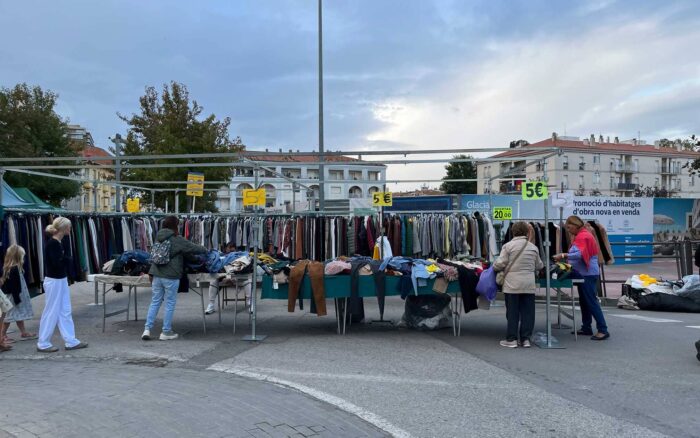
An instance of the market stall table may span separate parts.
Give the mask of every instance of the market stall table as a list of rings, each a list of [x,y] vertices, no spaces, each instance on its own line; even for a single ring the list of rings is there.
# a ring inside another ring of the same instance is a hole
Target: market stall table
[[[126,319],[128,323],[129,317],[130,307],[132,291],[133,289],[134,305],[134,321],[138,321],[137,290],[140,287],[151,287],[151,283],[148,275],[136,276],[124,276],[101,274],[97,274],[92,277],[95,284],[95,300],[97,305],[100,282],[102,285],[102,299],[103,315],[102,330],[104,333],[106,326],[106,318],[124,313],[127,314]],[[121,309],[110,312],[107,312],[106,296],[107,292],[114,290],[116,293],[115,285],[120,284],[128,288],[128,296],[126,308]],[[108,289],[106,285],[111,285]]]
[[[346,334],[347,308],[347,299],[351,297],[350,280],[350,275],[335,275],[331,276],[325,275],[324,280],[325,299],[334,299],[338,334]],[[453,321],[453,334],[458,337],[461,333],[461,326],[460,321],[462,310],[460,305],[461,291],[457,281],[448,282],[447,294],[453,295],[455,299],[450,301],[451,310]],[[288,283],[279,284],[275,283],[270,275],[263,275],[261,299],[273,299],[288,300]],[[375,281],[372,275],[360,275],[358,279],[358,298],[377,297],[375,286]],[[385,279],[385,296],[395,296],[400,295],[398,288],[399,277],[388,275]],[[312,299],[311,282],[307,273],[305,274],[299,293],[302,299]],[[418,286],[418,295],[437,295],[433,290],[434,279],[428,279],[425,286]],[[409,295],[415,294],[412,288]]]

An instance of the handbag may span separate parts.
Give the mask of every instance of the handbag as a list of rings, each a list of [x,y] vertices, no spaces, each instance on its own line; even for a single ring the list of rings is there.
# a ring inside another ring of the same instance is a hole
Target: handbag
[[[494,300],[497,294],[498,290],[498,286],[496,282],[496,274],[492,266],[480,273],[478,282],[476,287],[476,291],[479,295],[484,297],[490,301]],[[481,306],[478,308],[482,308]]]
[[[516,256],[506,267],[504,271],[498,272],[496,276],[496,284],[499,286],[503,286],[506,277],[512,266],[518,259],[524,251],[527,246],[529,242],[526,239],[525,243]]]
[[[3,315],[10,311],[14,306],[11,300],[0,290],[0,311],[1,311]]]

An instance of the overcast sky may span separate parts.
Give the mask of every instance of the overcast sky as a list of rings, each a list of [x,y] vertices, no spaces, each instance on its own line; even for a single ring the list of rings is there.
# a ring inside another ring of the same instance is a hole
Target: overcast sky
[[[330,150],[503,147],[511,140],[523,138],[532,142],[549,137],[552,131],[580,136],[598,135],[654,139],[700,133],[700,1],[609,1],[325,0],[324,11],[325,143]],[[146,85],[160,86],[171,80],[185,83],[207,114],[232,118],[231,135],[239,135],[250,149],[276,148],[310,150],[318,148],[317,53],[317,4],[315,0],[128,1],[106,0],[58,1],[0,0],[0,85],[10,87],[19,82],[41,85],[60,94],[58,113],[91,131],[98,146],[108,147],[108,136],[127,130],[115,113],[134,113]],[[393,178],[416,173],[400,166],[388,173]],[[443,176],[439,166],[426,166],[435,178]]]

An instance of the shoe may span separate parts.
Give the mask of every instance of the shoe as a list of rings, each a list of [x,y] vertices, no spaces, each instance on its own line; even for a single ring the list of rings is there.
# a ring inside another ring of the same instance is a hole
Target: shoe
[[[580,336],[591,336],[593,335],[593,331],[589,332],[581,330],[579,330],[575,332],[571,330],[571,334],[576,334]]]
[[[37,348],[37,352],[44,353],[51,353],[58,352],[59,350],[57,347],[53,346],[51,347],[50,347],[42,349],[38,347]]]
[[[610,338],[610,334],[609,333],[605,333],[603,336],[599,336],[595,335],[591,336],[590,340],[601,341]]]
[[[696,358],[700,361],[700,340],[699,340],[695,342],[695,346],[697,350],[698,354],[697,352]]]
[[[145,329],[141,337],[142,340],[145,341],[151,340],[151,336],[150,331],[149,329]]]
[[[71,347],[65,347],[65,350],[69,351],[87,348],[88,346],[88,344],[83,342],[78,342],[80,343],[76,345]]]
[[[501,340],[499,344],[504,347],[511,348],[516,348],[518,347],[518,343],[517,341],[513,341]]]
[[[531,345],[530,340],[526,339],[520,344],[521,347],[526,348],[531,348]]]
[[[215,308],[214,304],[210,303],[206,309],[205,314],[208,315],[215,313]]]
[[[162,332],[159,338],[162,341],[173,340],[178,338],[179,336],[178,334],[172,331],[167,331],[169,332]]]

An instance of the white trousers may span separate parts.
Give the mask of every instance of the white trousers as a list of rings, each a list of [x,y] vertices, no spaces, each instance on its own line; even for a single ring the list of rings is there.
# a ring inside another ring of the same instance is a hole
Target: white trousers
[[[57,324],[66,347],[72,347],[78,345],[80,341],[75,338],[75,333],[74,324],[72,318],[72,312],[68,282],[67,278],[57,279],[46,277],[44,280],[45,302],[45,307],[41,316],[37,348],[44,349],[52,347],[51,340]]]

